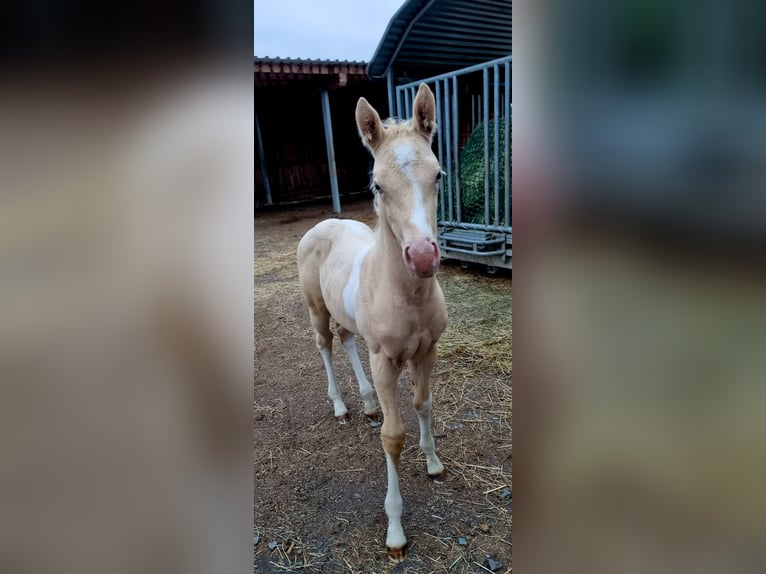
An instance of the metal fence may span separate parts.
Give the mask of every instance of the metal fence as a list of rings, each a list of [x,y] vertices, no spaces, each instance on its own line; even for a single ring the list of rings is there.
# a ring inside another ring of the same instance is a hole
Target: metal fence
[[[440,162],[445,172],[439,187],[439,244],[444,257],[487,264],[492,269],[497,266],[512,268],[511,136],[512,132],[511,71],[512,55],[396,87],[394,116],[411,118],[413,101],[420,83],[427,83],[436,96],[438,133],[436,144]]]

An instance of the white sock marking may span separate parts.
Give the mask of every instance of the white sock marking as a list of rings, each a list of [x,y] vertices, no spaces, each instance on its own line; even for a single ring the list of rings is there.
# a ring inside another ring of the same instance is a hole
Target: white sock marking
[[[351,364],[359,385],[360,393],[363,399],[366,414],[372,414],[378,411],[378,406],[375,398],[375,394],[372,386],[366,376],[359,357],[355,341],[355,337],[351,334],[343,343],[350,360]]]
[[[399,488],[399,482],[397,469],[388,453],[386,453],[388,486],[385,501],[385,510],[389,521],[386,540],[386,545],[391,548],[403,548],[406,543],[406,538],[401,523],[401,518],[403,506],[403,502]]]
[[[363,261],[371,246],[368,244],[360,249],[353,262],[351,271],[346,285],[343,291],[343,299],[345,311],[350,318],[355,322],[354,304],[359,285],[361,268]]]
[[[335,417],[343,416],[347,413],[347,409],[342,399],[340,390],[336,382],[335,378],[330,348],[320,348],[319,351],[324,361],[328,379],[328,396],[333,402]]]
[[[426,457],[427,467],[428,474],[434,476],[442,473],[444,469],[443,465],[435,452],[435,444],[431,429],[431,421],[432,399],[430,395],[428,399],[419,409],[416,409],[420,431],[420,447]]]

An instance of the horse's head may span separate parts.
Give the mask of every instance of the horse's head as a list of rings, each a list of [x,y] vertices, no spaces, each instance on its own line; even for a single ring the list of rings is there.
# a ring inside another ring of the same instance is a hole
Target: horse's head
[[[364,98],[360,98],[356,110],[356,121],[363,142],[373,155],[374,161],[372,188],[375,194],[375,205],[382,224],[389,228],[400,244],[405,266],[419,278],[432,277],[438,268],[441,254],[436,239],[437,188],[441,170],[438,160],[432,151],[431,144],[436,127],[435,120],[435,102],[433,94],[426,84],[421,84],[413,104],[413,117],[411,122],[382,122],[378,114]]]

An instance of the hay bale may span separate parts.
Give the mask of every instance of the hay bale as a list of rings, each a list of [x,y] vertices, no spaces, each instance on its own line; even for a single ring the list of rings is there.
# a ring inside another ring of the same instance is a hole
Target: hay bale
[[[489,120],[489,163],[487,167],[484,156],[484,123],[478,124],[460,154],[460,176],[461,204],[463,221],[475,223],[485,223],[485,191],[484,187],[486,170],[490,169],[490,190],[494,189],[494,174],[495,165],[493,149],[494,143],[495,120]],[[505,148],[505,120],[499,120],[499,127],[500,150],[499,157],[499,176],[500,184],[499,207],[500,213],[504,213],[505,207],[504,191],[505,187],[505,153],[511,154],[511,150]],[[495,208],[494,193],[490,193],[490,209],[491,219]],[[457,201],[456,191],[453,187],[453,202]],[[509,146],[512,141],[512,128],[509,137]],[[500,222],[489,221],[490,224],[496,224]],[[453,182],[456,175],[453,171]]]

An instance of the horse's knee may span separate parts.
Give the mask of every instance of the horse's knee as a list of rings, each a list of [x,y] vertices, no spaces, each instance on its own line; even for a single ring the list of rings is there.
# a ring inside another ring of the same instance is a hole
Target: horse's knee
[[[384,451],[390,456],[395,465],[397,466],[403,449],[406,435],[403,429],[399,432],[390,433],[386,432],[381,432],[381,440]]]
[[[332,333],[328,331],[328,333],[321,333],[317,332],[315,337],[316,345],[318,349],[328,348],[332,349]]]
[[[339,324],[337,324],[337,330],[340,341],[345,344],[349,338],[354,336],[354,334],[343,327]]]
[[[424,392],[420,389],[416,388],[412,401],[412,404],[417,413],[424,413],[430,411],[432,406],[432,398],[430,392]]]

